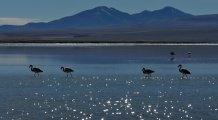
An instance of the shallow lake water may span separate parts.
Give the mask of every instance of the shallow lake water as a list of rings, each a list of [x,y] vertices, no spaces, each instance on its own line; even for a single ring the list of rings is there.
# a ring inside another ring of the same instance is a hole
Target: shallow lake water
[[[79,46],[76,45],[72,46],[0,46],[0,119],[19,119],[58,119],[62,120],[71,119],[91,119],[96,120],[119,119],[172,120],[178,119],[209,120],[214,120],[218,119],[218,54],[215,53],[218,49],[217,45],[190,45],[186,46],[182,45],[148,45],[126,46]],[[187,78],[183,78],[179,72],[177,67],[180,63],[192,73]],[[30,64],[44,70],[39,78],[35,78],[29,68]],[[67,78],[65,73],[61,71],[60,66],[65,66],[72,67],[74,70],[72,78]],[[156,72],[150,77],[145,77],[142,72],[143,66],[152,69]],[[174,61],[170,61],[170,52],[175,51]],[[191,56],[187,56],[188,51],[192,53]]]

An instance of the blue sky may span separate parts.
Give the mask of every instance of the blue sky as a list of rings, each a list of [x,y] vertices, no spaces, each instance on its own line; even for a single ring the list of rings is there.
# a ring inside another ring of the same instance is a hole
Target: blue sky
[[[171,6],[177,8],[181,10],[195,15],[208,14],[218,14],[218,0],[0,0],[0,25],[5,24],[24,24],[28,22],[50,21],[56,19],[67,16],[73,15],[79,12],[99,6],[104,6],[113,7],[119,10],[130,13],[136,13],[140,12],[144,10],[153,10],[160,9],[166,6]]]

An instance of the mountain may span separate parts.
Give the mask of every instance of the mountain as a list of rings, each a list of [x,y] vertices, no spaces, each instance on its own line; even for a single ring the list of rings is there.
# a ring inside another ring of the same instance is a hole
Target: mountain
[[[145,22],[149,20],[149,21],[153,20],[157,21],[161,20],[161,21],[165,20],[163,21],[169,20],[173,20],[181,18],[192,17],[193,15],[186,13],[172,7],[165,7],[165,8],[158,10],[152,11],[148,11],[146,10],[142,12],[137,14],[133,14],[132,16],[134,17],[132,18],[138,21],[145,21]]]
[[[113,8],[109,8],[104,6],[100,6],[93,9],[84,11],[72,16],[65,17],[57,20],[51,21],[47,23],[29,23],[25,25],[21,26],[9,26],[11,25],[2,26],[0,29],[2,28],[7,30],[13,29],[15,30],[20,29],[18,30],[26,29],[30,30],[46,29],[70,29],[89,28],[93,28],[104,27],[114,25],[129,23],[129,22],[131,15],[127,13],[122,12]]]
[[[133,14],[132,15],[124,12],[122,12],[116,9],[107,7],[105,6],[101,6],[92,9],[81,12],[75,15],[70,16],[59,19],[45,23],[29,23],[25,25],[20,26],[8,25],[4,25],[0,27],[0,31],[18,31],[41,30],[52,30],[75,29],[97,29],[102,28],[100,29],[111,28],[116,29],[121,28],[119,29],[125,28],[140,27],[144,29],[163,28],[168,28],[188,27],[197,26],[218,25],[218,15],[211,15],[195,16],[181,11],[172,7],[166,7],[159,10],[151,11],[142,11],[141,13]],[[212,23],[210,22],[213,21]]]
[[[52,21],[46,24],[49,26],[51,26],[57,28],[84,28],[97,27],[114,25],[126,23],[128,22],[130,15],[126,13],[119,11],[113,8],[110,8],[103,6],[82,12],[75,15]]]

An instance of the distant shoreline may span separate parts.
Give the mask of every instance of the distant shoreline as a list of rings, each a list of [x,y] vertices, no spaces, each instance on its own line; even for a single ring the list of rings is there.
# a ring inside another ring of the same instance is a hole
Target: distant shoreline
[[[114,43],[110,42],[103,42],[99,43],[89,42],[77,42],[75,43],[0,43],[0,46],[52,46],[50,47],[55,46],[53,47],[58,46],[56,47],[61,46],[141,46],[152,45],[156,45],[165,46],[163,45],[173,46],[177,45],[182,46],[184,45],[199,46],[211,45],[218,46],[218,43],[142,43],[126,42],[118,42]]]
[[[163,41],[150,41],[152,40],[144,41],[137,40],[133,41],[134,40],[128,41],[112,40],[108,41],[90,40],[53,40],[42,40],[33,39],[29,40],[0,40],[0,46],[137,46],[154,45],[218,45],[218,43],[214,42],[215,43],[209,42],[186,42],[188,41],[175,42],[169,41],[171,42]]]
[[[0,44],[218,44],[218,43],[214,42],[215,43],[211,42],[193,42],[183,41],[179,42],[167,41],[158,41],[146,40],[148,41],[142,40],[136,40],[132,41],[134,40],[129,41],[111,40],[106,41],[102,40],[103,41],[97,40],[0,40]]]

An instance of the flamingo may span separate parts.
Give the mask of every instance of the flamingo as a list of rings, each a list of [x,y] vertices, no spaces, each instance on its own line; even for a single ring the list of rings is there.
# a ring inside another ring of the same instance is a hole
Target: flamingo
[[[187,74],[191,74],[190,71],[189,71],[186,69],[182,68],[182,67],[181,63],[179,66],[178,64],[179,72],[182,73],[183,77],[186,76],[187,78]]]
[[[187,54],[189,59],[190,57],[191,59],[191,54],[193,53],[189,52]]]
[[[40,69],[35,67],[32,66],[34,65],[29,65],[29,69],[30,68],[33,73],[34,71],[34,75],[35,77],[39,77],[39,73],[44,72]],[[36,75],[37,75],[38,76],[36,76]]]
[[[151,74],[155,72],[156,71],[154,71],[150,69],[143,68],[142,71],[145,75],[150,76],[151,76]]]
[[[170,52],[171,57],[170,60],[171,61],[173,62],[175,58],[175,52]]]
[[[67,73],[67,77],[70,77],[68,75],[69,73],[72,78],[72,74],[71,73],[75,71],[70,68],[66,67],[62,67],[60,68],[64,71],[63,72]]]

